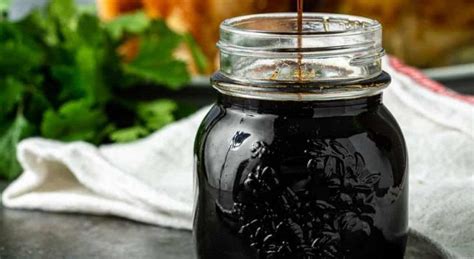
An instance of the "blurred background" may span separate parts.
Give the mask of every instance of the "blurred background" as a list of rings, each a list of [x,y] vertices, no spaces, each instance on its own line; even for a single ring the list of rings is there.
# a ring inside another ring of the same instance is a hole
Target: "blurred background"
[[[312,12],[331,12],[351,14],[364,16],[379,20],[384,25],[384,46],[387,52],[400,58],[408,64],[422,68],[429,68],[474,63],[474,2],[469,0],[454,0],[450,1],[430,0],[411,1],[407,0],[389,0],[385,1],[369,0],[305,0],[305,11]],[[209,62],[215,63],[216,51],[215,45],[219,35],[218,27],[220,22],[227,18],[247,14],[269,12],[295,11],[296,5],[294,0],[281,0],[277,1],[261,0],[243,0],[239,1],[225,0],[209,0],[205,1],[187,0],[174,1],[158,0],[97,0],[98,14],[103,20],[111,20],[121,15],[141,9],[150,17],[164,19],[174,29],[180,32],[191,32],[203,50]],[[44,5],[48,0],[14,0],[11,9],[11,19],[18,19],[26,15],[32,8]],[[77,0],[76,3],[84,5],[95,5],[96,0]],[[216,66],[211,66],[208,72],[212,72]]]
[[[384,46],[388,53],[402,59],[405,63],[420,68],[433,79],[440,81],[459,92],[469,94],[474,92],[474,75],[474,1],[464,0],[443,1],[439,0],[422,0],[418,1],[402,0],[379,1],[375,0],[305,0],[305,10],[309,12],[332,12],[359,15],[379,20],[384,25]],[[219,35],[218,27],[220,22],[226,18],[253,13],[285,11],[295,12],[296,5],[294,0],[271,1],[267,0],[243,0],[238,2],[230,0],[208,0],[204,1],[188,0],[173,1],[161,0],[75,0],[77,4],[94,8],[102,20],[109,21],[119,16],[142,9],[149,17],[166,20],[169,26],[180,32],[190,32],[204,52],[208,65],[204,71],[196,69],[191,56],[186,50],[181,50],[178,55],[188,63],[188,69],[194,74],[210,74],[216,69],[217,51],[215,44]],[[45,5],[49,0],[5,0],[11,2],[10,19],[17,20],[27,15],[31,10]],[[129,44],[124,51],[130,56],[137,47]],[[199,82],[204,83],[203,78]]]
[[[219,36],[219,24],[226,18],[247,14],[267,12],[295,12],[296,0],[271,1],[267,0],[182,0],[178,1],[150,0],[0,0],[0,114],[0,178],[14,179],[20,171],[15,155],[16,143],[27,137],[38,136],[65,141],[83,140],[96,144],[132,141],[146,136],[177,119],[183,118],[214,99],[208,76],[217,69],[217,50],[215,45]],[[422,70],[430,77],[461,93],[474,94],[474,0],[386,0],[305,0],[305,12],[333,12],[360,15],[380,20],[384,27],[384,46],[388,53]]]

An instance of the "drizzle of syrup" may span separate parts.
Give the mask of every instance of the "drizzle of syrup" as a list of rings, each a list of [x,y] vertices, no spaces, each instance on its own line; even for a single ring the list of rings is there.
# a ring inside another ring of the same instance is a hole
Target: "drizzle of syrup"
[[[303,6],[304,0],[297,0],[297,13],[298,11],[297,20],[297,28],[298,32],[297,45],[298,50],[299,50],[297,58],[298,58],[297,63],[298,61],[298,67],[297,72],[298,70],[298,82],[302,82],[302,60],[303,56],[301,52],[302,47],[302,43],[303,23]]]

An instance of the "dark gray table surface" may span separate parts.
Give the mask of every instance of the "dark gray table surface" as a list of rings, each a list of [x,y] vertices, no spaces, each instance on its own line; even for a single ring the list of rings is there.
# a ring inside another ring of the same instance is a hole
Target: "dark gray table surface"
[[[4,208],[0,205],[0,259],[29,259],[44,258],[48,259],[65,258],[83,259],[106,258],[119,259],[123,258],[132,259],[146,259],[150,258],[167,259],[196,259],[190,232],[163,228],[138,223],[113,217],[105,217],[86,215],[50,213],[36,211],[16,210]],[[404,259],[444,259],[436,249],[424,239],[410,235],[408,239],[407,255]],[[0,181],[0,192],[7,186],[5,182]]]
[[[35,211],[12,210],[4,208],[0,205],[0,259],[19,258],[137,258],[182,259],[195,258],[193,248],[191,232],[163,228],[137,223],[119,218],[39,212]],[[0,192],[6,186],[5,182],[0,182]]]

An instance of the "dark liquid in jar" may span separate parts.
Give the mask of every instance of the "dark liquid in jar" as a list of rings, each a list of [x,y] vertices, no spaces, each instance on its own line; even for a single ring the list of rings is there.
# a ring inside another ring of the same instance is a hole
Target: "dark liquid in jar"
[[[194,224],[194,234],[198,258],[402,258],[404,254],[408,227],[407,222],[407,164],[406,149],[400,129],[388,110],[381,104],[381,95],[348,100],[319,101],[274,101],[235,97],[219,94],[219,100],[204,120],[197,135],[195,149],[198,193]],[[305,84],[302,64],[303,0],[297,0],[297,45],[298,49],[295,82],[287,83],[298,87],[288,87],[280,91],[309,87],[318,89],[317,85]],[[379,77],[360,83],[361,88],[388,83],[389,77],[384,73]],[[221,83],[238,84],[216,73],[213,80]],[[297,92],[301,100],[304,94]]]
[[[199,258],[403,258],[407,232],[407,177],[406,150],[401,132],[393,117],[381,102],[381,95],[350,100],[320,101],[272,101],[249,99],[220,95],[218,103],[212,108],[199,130],[196,145],[196,164],[199,193],[195,220],[194,233]]]

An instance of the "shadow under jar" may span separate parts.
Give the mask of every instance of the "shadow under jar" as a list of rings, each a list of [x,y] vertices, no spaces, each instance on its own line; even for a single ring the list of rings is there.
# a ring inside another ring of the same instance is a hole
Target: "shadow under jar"
[[[304,16],[302,34],[297,31],[297,17],[293,14],[270,14],[245,16],[227,20],[221,25],[220,54],[221,70],[212,76],[212,85],[218,92],[218,99],[201,124],[195,144],[195,162],[196,200],[194,222],[194,236],[198,258],[403,258],[408,231],[408,174],[406,146],[399,126],[382,102],[382,90],[390,83],[390,76],[381,70],[381,58],[384,52],[381,46],[381,25],[374,20],[353,16],[311,13]]]

